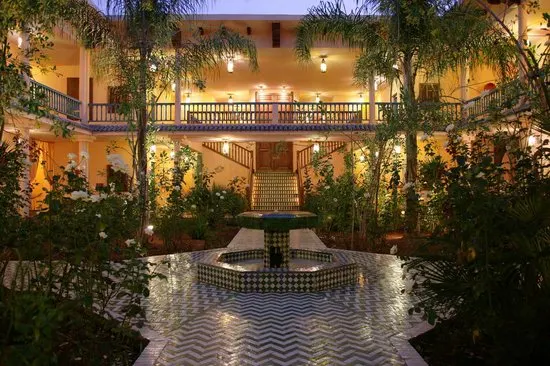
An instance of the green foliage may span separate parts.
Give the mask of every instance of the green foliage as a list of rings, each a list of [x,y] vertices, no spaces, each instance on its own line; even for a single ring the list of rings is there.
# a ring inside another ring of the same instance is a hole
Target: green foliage
[[[0,287],[0,321],[4,330],[0,339],[0,364],[47,364],[56,363],[57,348],[63,341],[63,333],[71,323],[79,322],[82,311],[88,314],[98,313],[98,319],[111,318],[108,307],[121,298],[124,305],[118,310],[122,316],[120,327],[130,327],[129,319],[144,316],[140,300],[149,295],[148,283],[154,278],[162,276],[150,271],[151,264],[137,258],[143,254],[143,246],[135,238],[139,226],[135,197],[127,192],[118,192],[97,193],[91,192],[75,158],[71,155],[67,164],[61,168],[62,174],[49,177],[51,188],[46,190],[45,209],[32,218],[21,218],[17,221],[13,220],[6,236],[10,242],[1,241],[0,279],[10,288]],[[17,145],[13,150],[5,150],[2,144],[2,172],[7,179],[2,194],[2,205],[20,205],[20,198],[16,196],[16,182],[23,170],[21,145]],[[103,355],[87,354],[91,362],[103,362]],[[83,326],[103,326],[82,321]],[[82,333],[94,334],[93,330],[83,328]]]
[[[481,341],[490,346],[490,364],[528,364],[548,357],[549,337],[545,326],[549,321],[547,309],[550,304],[550,286],[546,280],[550,275],[550,213],[549,209],[550,177],[546,168],[550,157],[547,140],[532,148],[527,143],[528,131],[520,121],[496,126],[496,132],[482,129],[470,131],[473,136],[471,146],[464,142],[459,131],[450,128],[447,150],[452,157],[447,169],[438,156],[432,157],[424,167],[425,184],[430,184],[435,193],[429,199],[427,205],[437,211],[439,219],[433,240],[443,248],[443,257],[436,261],[425,258],[409,260],[407,266],[418,283],[413,287],[420,300],[415,309],[421,310],[432,323],[437,319],[455,317],[460,320],[466,334],[474,334],[472,342]],[[505,160],[498,152],[497,146],[504,146]]]

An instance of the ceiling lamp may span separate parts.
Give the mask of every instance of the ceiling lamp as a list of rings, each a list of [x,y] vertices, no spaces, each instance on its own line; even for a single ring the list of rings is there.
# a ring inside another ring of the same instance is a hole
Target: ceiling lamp
[[[191,100],[190,93],[187,93],[186,96],[185,103],[188,104],[192,101]]]
[[[326,73],[327,71],[327,65],[325,59],[325,57],[322,57],[322,60],[320,66],[320,70],[322,73]]]
[[[223,141],[222,149],[222,153],[225,155],[229,155],[229,148],[230,150],[229,144],[226,140],[224,143]]]
[[[227,72],[229,73],[233,73],[234,71],[234,62],[233,58],[229,58],[227,62]]]

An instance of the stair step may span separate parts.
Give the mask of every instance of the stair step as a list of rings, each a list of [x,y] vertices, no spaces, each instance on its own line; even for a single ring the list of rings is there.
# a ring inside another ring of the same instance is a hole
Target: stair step
[[[298,184],[295,174],[291,172],[267,172],[263,171],[255,173],[252,186],[252,209],[263,211],[295,211],[300,209],[299,204]]]

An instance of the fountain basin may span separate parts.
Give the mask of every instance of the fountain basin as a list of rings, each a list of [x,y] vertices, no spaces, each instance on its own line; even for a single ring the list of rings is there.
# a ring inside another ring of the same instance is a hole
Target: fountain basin
[[[198,281],[211,284],[234,291],[243,292],[312,292],[326,290],[347,285],[354,285],[357,281],[357,265],[353,263],[343,262],[334,257],[332,252],[301,249],[290,249],[290,265],[286,268],[271,268],[267,267],[251,269],[247,264],[252,260],[263,260],[265,252],[261,249],[239,251],[226,251],[221,253],[213,259],[198,263]]]

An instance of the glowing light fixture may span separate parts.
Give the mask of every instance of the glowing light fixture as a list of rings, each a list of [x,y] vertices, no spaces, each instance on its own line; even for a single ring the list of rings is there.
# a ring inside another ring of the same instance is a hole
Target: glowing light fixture
[[[316,103],[320,103],[321,99],[320,98],[320,93],[317,93],[316,96],[316,100],[315,98]]]
[[[228,103],[231,104],[233,104],[233,98],[231,94],[230,94],[228,99]]]
[[[313,148],[313,152],[315,153],[319,153],[320,149],[320,147],[319,143],[314,143]]]
[[[151,145],[150,148],[150,152],[155,153],[156,153],[157,148],[156,145]]]
[[[228,155],[229,153],[229,151],[230,147],[228,142],[224,142],[222,146],[222,152],[224,155]]]
[[[326,73],[327,71],[327,65],[324,57],[323,56],[320,66],[320,70],[322,73]]]
[[[227,72],[229,73],[233,73],[234,71],[234,62],[233,58],[229,58],[227,62]]]
[[[400,145],[395,145],[394,148],[394,150],[396,154],[400,154],[402,150]]]
[[[534,146],[536,143],[537,142],[537,138],[533,135],[532,135],[528,137],[528,145],[530,146]]]
[[[171,88],[174,93],[176,90],[176,84],[174,81],[171,85]]]
[[[377,150],[375,153],[375,157],[378,158],[379,154],[379,153]]]
[[[363,93],[359,93],[359,102],[363,103],[362,102],[364,101],[364,97]]]
[[[191,98],[190,93],[187,93],[186,96],[185,103],[189,104],[191,102]]]

